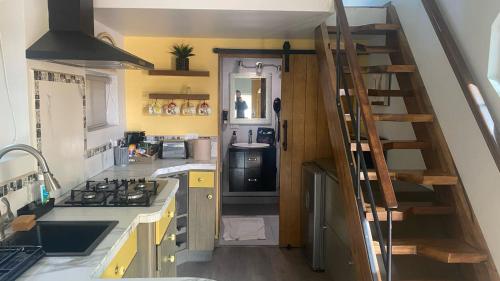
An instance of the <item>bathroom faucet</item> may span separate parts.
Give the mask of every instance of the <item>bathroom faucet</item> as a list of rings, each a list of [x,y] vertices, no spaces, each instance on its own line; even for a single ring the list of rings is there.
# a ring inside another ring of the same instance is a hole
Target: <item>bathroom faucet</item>
[[[24,151],[30,154],[36,158],[43,174],[45,186],[48,191],[53,191],[61,189],[59,182],[54,177],[50,171],[45,159],[39,151],[32,147],[27,145],[21,144],[16,144],[7,146],[0,150],[0,159],[9,152],[18,150],[20,151]]]
[[[253,134],[252,130],[249,130],[248,135],[248,144],[252,144],[253,140]]]

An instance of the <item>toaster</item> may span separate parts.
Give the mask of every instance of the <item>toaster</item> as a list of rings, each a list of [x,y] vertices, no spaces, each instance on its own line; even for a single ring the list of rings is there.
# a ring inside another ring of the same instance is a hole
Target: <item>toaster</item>
[[[188,155],[187,148],[187,144],[185,141],[177,140],[166,140],[161,143],[159,155],[161,159],[186,159]]]

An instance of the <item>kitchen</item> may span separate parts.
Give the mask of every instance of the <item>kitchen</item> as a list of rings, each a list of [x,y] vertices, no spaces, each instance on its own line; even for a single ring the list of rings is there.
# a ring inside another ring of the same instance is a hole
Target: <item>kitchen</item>
[[[0,281],[23,280],[37,281],[110,279],[184,281],[461,280],[498,280],[498,225],[494,212],[499,163],[486,128],[474,111],[488,113],[486,103],[477,104],[485,85],[470,88],[470,80],[457,74],[468,71],[467,57],[456,51],[461,42],[456,43],[445,19],[457,32],[489,29],[491,15],[467,23],[451,6],[498,13],[487,4],[469,5],[446,1],[422,0],[199,1],[117,0],[0,0],[0,245]],[[473,32],[486,42],[484,32]]]
[[[2,124],[0,171],[2,230],[6,232],[3,245],[11,251],[27,251],[31,258],[10,270],[2,280],[49,280],[112,278],[166,278],[170,280],[185,280],[174,278],[199,276],[186,268],[213,260],[219,249],[222,234],[223,168],[222,146],[227,147],[227,142],[222,140],[224,122],[223,111],[230,107],[222,97],[220,77],[226,76],[217,61],[222,57],[213,52],[213,47],[282,49],[284,39],[260,39],[254,34],[235,39],[213,38],[175,36],[124,36],[114,28],[125,18],[109,15],[119,11],[105,8],[92,9],[92,1],[8,1],[0,2],[0,29],[2,113],[5,120]],[[321,274],[310,271],[299,250],[281,250],[277,245],[288,246],[291,242],[279,243],[278,230],[273,229],[272,254],[283,252],[283,259],[295,260],[302,277],[310,274],[323,281]],[[179,70],[170,52],[173,45],[185,43],[194,47],[195,56],[191,58],[191,71]],[[281,77],[281,58],[272,58],[273,79],[266,102],[279,96],[281,90],[277,82]],[[313,41],[309,39],[292,39],[294,49],[313,49]],[[275,182],[273,191],[267,195],[274,213],[278,208],[279,190]],[[245,125],[227,125],[228,130],[238,130],[241,144],[247,142]],[[276,116],[268,103],[268,121],[262,125],[277,130]],[[255,69],[256,62],[269,60],[250,55],[242,61]],[[256,135],[249,142],[258,142],[258,127],[252,127]],[[312,26],[330,13],[312,12],[321,16]],[[279,148],[282,144],[272,140],[272,146]],[[274,166],[279,168],[279,153]],[[278,183],[280,175],[272,174]],[[239,60],[226,55],[234,63]]]

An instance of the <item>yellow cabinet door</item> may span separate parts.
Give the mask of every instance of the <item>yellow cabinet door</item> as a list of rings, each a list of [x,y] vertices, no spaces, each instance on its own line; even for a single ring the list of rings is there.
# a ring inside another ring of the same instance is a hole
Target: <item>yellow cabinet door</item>
[[[155,238],[156,246],[160,244],[166,231],[167,230],[172,219],[175,215],[175,199],[172,199],[171,203],[170,203],[165,211],[164,211],[160,220],[156,222],[155,229]]]
[[[214,172],[210,171],[190,171],[189,174],[189,187],[192,188],[214,188],[215,184],[215,177]]]
[[[118,252],[101,276],[103,278],[122,278],[137,252],[137,229],[132,231],[130,236]]]

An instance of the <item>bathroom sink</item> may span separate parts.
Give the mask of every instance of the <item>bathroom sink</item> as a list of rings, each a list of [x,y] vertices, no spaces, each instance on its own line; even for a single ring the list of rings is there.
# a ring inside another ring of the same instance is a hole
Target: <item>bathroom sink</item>
[[[236,143],[232,145],[236,147],[247,148],[262,148],[269,147],[269,144],[261,143],[250,143],[252,144],[246,143]]]
[[[17,232],[5,240],[1,246],[41,246],[47,256],[89,256],[92,252],[117,224],[117,221],[39,221],[35,227],[29,231],[25,232]]]

